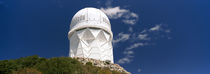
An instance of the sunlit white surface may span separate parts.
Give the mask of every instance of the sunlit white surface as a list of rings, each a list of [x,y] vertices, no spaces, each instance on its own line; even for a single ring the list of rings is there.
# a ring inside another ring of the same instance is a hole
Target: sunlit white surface
[[[111,25],[108,18],[103,12],[98,9],[94,8],[84,8],[77,12],[72,19],[70,26],[70,30],[68,34],[68,35],[70,42],[70,51],[69,56],[72,57],[81,57],[97,59],[102,61],[109,60],[113,63],[113,54],[112,41],[113,35],[111,29]]]

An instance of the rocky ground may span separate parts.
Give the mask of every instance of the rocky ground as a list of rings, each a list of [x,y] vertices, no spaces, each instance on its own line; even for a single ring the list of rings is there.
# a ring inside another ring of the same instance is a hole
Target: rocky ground
[[[117,64],[112,63],[109,61],[102,61],[90,58],[87,58],[75,57],[77,60],[84,64],[88,64],[87,63],[94,65],[92,66],[95,66],[103,68],[109,68],[111,70],[117,71],[128,74],[132,74],[124,69],[124,68]]]

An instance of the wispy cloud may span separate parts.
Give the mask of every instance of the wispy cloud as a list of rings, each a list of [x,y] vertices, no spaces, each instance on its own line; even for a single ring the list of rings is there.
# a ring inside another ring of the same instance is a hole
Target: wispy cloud
[[[113,45],[114,44],[128,40],[130,36],[130,34],[126,34],[122,32],[118,34],[116,39],[113,39],[112,43],[113,41]]]
[[[139,16],[138,18],[138,14],[135,13],[130,11],[131,10],[125,9],[120,8],[120,6],[116,6],[118,7],[111,7],[103,8],[99,8],[111,19],[120,19],[118,18],[122,19],[122,22],[126,23],[124,24],[129,24],[133,25],[137,23]]]
[[[146,44],[140,43],[134,43],[134,44],[126,48],[128,50],[130,50],[136,48],[140,46],[144,46]]]
[[[134,54],[134,52],[132,51],[124,51],[123,54],[130,55]]]
[[[150,40],[150,37],[149,39],[148,34],[139,34],[138,37],[140,40]]]
[[[113,7],[103,8],[100,9],[111,19],[117,19],[122,17],[123,15],[124,14],[130,11],[126,10],[127,9],[120,9],[120,8],[118,5],[117,7]]]
[[[150,31],[156,31],[160,30],[161,25],[155,25],[154,27],[150,28]]]
[[[129,63],[132,61],[134,56],[131,56],[135,53],[133,51],[127,50],[128,51],[124,51],[123,54],[126,56],[122,58],[117,61],[118,64],[122,64]]]
[[[169,37],[171,37],[166,34],[170,33],[170,30],[168,28],[164,28],[162,24],[157,24],[149,28],[146,28],[139,32],[134,33],[132,32],[128,35],[133,37],[129,37],[126,41],[136,40],[135,41],[134,43],[131,42],[130,46],[126,47],[124,51],[123,50],[124,57],[121,58],[116,62],[120,64],[130,63],[132,60],[133,62],[134,56],[135,58],[134,53],[135,55],[134,50],[134,49],[152,44],[151,42],[155,39],[155,37],[159,37],[164,36]],[[161,34],[156,34],[158,32]],[[154,37],[152,36],[156,36]]]
[[[122,20],[124,23],[133,25],[134,24],[138,21],[134,19],[132,19],[128,20],[130,19],[125,19],[127,20]]]
[[[122,64],[126,63],[130,63],[132,59],[131,58],[133,57],[129,57],[127,56],[123,58],[120,59],[120,61],[119,59],[117,63]]]
[[[129,63],[134,60],[135,55],[134,50],[134,49],[138,49],[137,48],[150,45],[151,43],[155,38],[155,37],[164,36],[168,37],[168,40],[170,37],[166,34],[168,34],[172,31],[171,30],[167,28],[163,28],[163,25],[161,24],[156,24],[152,26],[154,27],[147,27],[143,28],[140,32],[136,31],[137,28],[135,28],[136,25],[139,20],[139,15],[131,10],[126,8],[122,8],[121,6],[112,6],[112,4],[113,0],[106,0],[105,5],[107,7],[100,7],[100,11],[101,9],[109,18],[110,19],[116,19],[120,20],[125,24],[129,24],[128,27],[127,31],[123,30],[124,32],[117,33],[119,34],[113,38],[113,43],[114,45],[119,43],[122,42],[128,42],[130,43],[129,46],[125,47],[124,51],[121,53],[125,56],[121,58],[117,61],[118,64],[122,64]],[[142,70],[138,69],[138,73],[139,72]],[[144,25],[146,24],[142,24],[140,25]],[[163,33],[158,33],[161,32]]]
[[[142,43],[134,43],[134,44],[126,48],[127,49],[123,51],[124,57],[118,60],[117,63],[120,64],[130,63],[133,59],[134,58],[133,54],[134,56],[134,51],[132,49],[136,48],[140,46],[144,46],[144,44]]]
[[[124,23],[133,25],[137,23],[139,17],[136,13],[130,12],[129,12],[125,15],[125,19],[122,20]]]
[[[134,58],[133,54],[134,56],[134,51],[132,49],[136,48],[140,46],[144,46],[144,44],[142,43],[134,43],[134,44],[126,48],[127,49],[123,51],[124,57],[118,60],[117,63],[120,64],[130,63],[133,59]]]

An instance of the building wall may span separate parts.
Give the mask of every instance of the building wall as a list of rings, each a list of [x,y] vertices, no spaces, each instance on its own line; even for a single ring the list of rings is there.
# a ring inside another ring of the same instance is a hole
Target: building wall
[[[113,63],[114,63],[113,58],[113,53],[112,42],[112,38],[111,34],[102,29],[98,28],[83,28],[75,31],[74,32],[70,38],[70,57],[80,57],[91,58],[100,60],[105,61],[105,60],[109,60]]]

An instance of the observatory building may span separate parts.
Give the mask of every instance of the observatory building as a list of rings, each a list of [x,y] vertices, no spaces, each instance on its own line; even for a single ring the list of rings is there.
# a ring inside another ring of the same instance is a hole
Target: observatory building
[[[70,49],[69,56],[72,57],[78,57],[91,58],[99,60],[104,61],[108,60],[114,63],[113,58],[113,50],[112,43],[113,35],[111,29],[111,25],[108,18],[101,10],[94,8],[86,8],[79,10],[73,17],[70,26],[70,30],[68,34],[68,37],[70,41]]]

